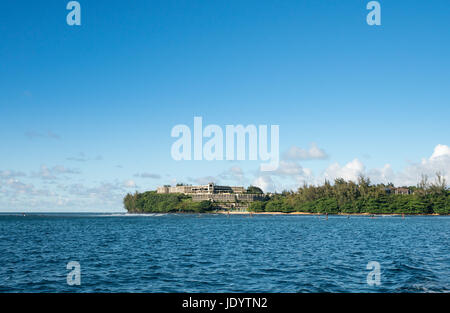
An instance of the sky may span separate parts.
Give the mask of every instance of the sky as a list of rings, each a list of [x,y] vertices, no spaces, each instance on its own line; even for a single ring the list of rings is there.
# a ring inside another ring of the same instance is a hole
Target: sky
[[[39,1],[6,0],[2,2],[0,15],[0,210],[13,212],[46,211],[123,212],[122,198],[128,192],[152,190],[161,185],[178,183],[201,184],[212,181],[218,184],[260,186],[266,191],[294,190],[305,183],[317,184],[340,177],[351,181],[364,174],[374,183],[394,183],[398,185],[416,185],[422,173],[431,176],[440,171],[450,181],[450,168],[450,12],[447,0],[410,1],[402,0],[381,1],[381,26],[368,26],[366,0],[334,1],[330,0],[260,1],[213,0],[141,1],[81,0],[81,26],[66,24],[68,0]],[[204,126],[209,125],[279,125],[280,165],[276,171],[262,172],[259,168],[261,161],[173,160],[170,150],[176,139],[170,136],[174,125],[184,124],[192,128],[195,116],[202,117]]]

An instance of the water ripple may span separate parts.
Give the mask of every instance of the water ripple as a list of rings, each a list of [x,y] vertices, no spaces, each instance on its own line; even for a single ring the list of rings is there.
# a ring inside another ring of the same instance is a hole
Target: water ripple
[[[405,219],[390,217],[375,219],[364,217],[330,217],[328,221],[312,216],[255,216],[251,218],[242,216],[204,215],[158,214],[135,215],[123,214],[35,214],[25,216],[0,214],[0,292],[450,292],[450,217],[409,217]],[[66,282],[68,262],[74,260],[81,264],[81,286],[69,286]],[[369,286],[366,281],[368,272],[366,266],[372,260],[381,264],[381,286]]]

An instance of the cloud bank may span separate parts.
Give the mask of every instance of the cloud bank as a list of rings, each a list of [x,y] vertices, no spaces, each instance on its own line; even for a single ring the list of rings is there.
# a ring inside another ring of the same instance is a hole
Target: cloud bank
[[[443,144],[437,144],[429,155],[414,163],[410,163],[401,170],[395,171],[389,163],[377,168],[368,168],[359,158],[354,158],[343,164],[336,162],[329,163],[320,173],[314,173],[311,169],[300,165],[301,159],[316,157],[318,159],[325,156],[314,145],[308,150],[302,150],[294,149],[295,153],[280,162],[279,168],[274,172],[245,171],[239,166],[235,165],[213,176],[208,176],[182,179],[177,177],[166,183],[186,182],[196,184],[205,184],[209,182],[247,186],[252,184],[261,188],[266,192],[280,192],[284,190],[295,190],[303,184],[322,184],[326,179],[332,182],[337,178],[356,181],[360,174],[369,177],[373,183],[393,183],[398,186],[417,185],[423,173],[431,178],[439,171],[448,183],[450,179],[450,147]],[[133,179],[119,179],[97,182],[86,182],[80,170],[66,167],[62,165],[51,166],[43,165],[36,171],[25,172],[20,170],[0,169],[0,209],[17,210],[37,209],[42,210],[101,210],[117,211],[122,209],[122,198],[128,192],[149,190],[142,180],[138,180],[139,184]],[[160,179],[162,175],[146,172],[134,174],[137,179]]]
[[[356,158],[342,165],[337,162],[332,163],[318,175],[314,175],[310,169],[302,167],[299,163],[291,161],[282,161],[278,170],[267,174],[260,172],[254,181],[255,185],[261,188],[265,191],[275,191],[279,192],[285,189],[289,189],[296,190],[302,183],[313,184],[322,184],[326,179],[332,182],[337,178],[342,178],[346,180],[356,181],[361,174],[370,178],[373,183],[393,183],[398,186],[410,186],[417,185],[422,175],[426,175],[432,179],[438,172],[446,179],[447,183],[450,181],[450,147],[439,143],[428,158],[424,158],[419,162],[410,164],[400,171],[394,171],[389,163],[379,168],[368,169],[362,161]],[[292,148],[290,151],[298,151],[290,155],[295,156],[299,159],[308,155],[304,150],[300,151]],[[285,178],[289,178],[290,182],[286,182]],[[317,156],[321,154],[316,153]]]

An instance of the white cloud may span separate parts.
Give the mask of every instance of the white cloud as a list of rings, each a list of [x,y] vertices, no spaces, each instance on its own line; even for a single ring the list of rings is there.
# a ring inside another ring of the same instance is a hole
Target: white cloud
[[[327,168],[323,174],[324,178],[332,181],[337,178],[342,178],[346,180],[357,181],[359,176],[364,173],[365,169],[364,165],[359,159],[355,158],[353,161],[349,162],[343,166],[336,162],[332,164]]]
[[[0,209],[15,209],[20,210],[27,209],[60,210],[64,209],[81,210],[123,210],[122,200],[125,193],[139,189],[134,180],[118,180],[99,183],[85,184],[81,176],[76,176],[81,180],[63,179],[51,180],[57,178],[66,177],[70,174],[80,173],[79,171],[61,166],[48,167],[43,165],[38,173],[27,174],[21,171],[7,170],[0,171]],[[215,177],[207,176],[190,180],[196,184],[204,184],[212,181],[223,184],[248,186],[252,184],[261,188],[266,192],[289,190],[295,190],[304,183],[315,184],[322,184],[325,178],[331,180],[340,177],[349,180],[356,180],[361,173],[368,176],[373,183],[384,183],[393,182],[396,186],[411,185],[416,185],[420,179],[422,173],[432,178],[436,172],[441,172],[449,183],[450,181],[450,148],[446,145],[440,144],[435,146],[434,150],[429,152],[428,157],[411,164],[400,170],[395,171],[389,163],[379,168],[367,168],[358,158],[344,164],[332,163],[316,176],[310,169],[301,166],[298,162],[285,160],[280,162],[278,170],[273,172],[244,171],[240,166],[233,166]],[[148,175],[158,175],[150,173],[141,173],[139,177]],[[33,177],[41,177],[42,181],[33,181]],[[176,180],[167,183],[175,184]]]
[[[4,170],[5,171],[0,171],[0,178],[6,179],[11,178],[26,176],[27,175],[23,172],[18,171]]]
[[[65,167],[61,165],[53,166],[55,167],[50,168],[45,165],[41,165],[40,171],[32,174],[33,177],[37,177],[42,179],[53,180],[57,179],[58,174],[59,175],[66,174],[80,174],[80,171],[77,169],[70,169]]]
[[[450,181],[450,147],[446,145],[438,144],[429,158],[423,158],[420,162],[411,164],[402,170],[395,172],[392,168],[390,164],[386,164],[381,168],[376,168],[366,171],[364,164],[358,158],[341,167],[338,163],[331,164],[324,172],[323,177],[330,180],[337,178],[356,181],[359,175],[362,174],[369,177],[373,183],[393,183],[398,186],[415,186],[420,180],[422,175],[426,175],[431,178],[435,177],[436,173],[440,173],[446,179],[447,183]]]
[[[279,176],[294,176],[303,175],[304,173],[303,168],[298,163],[285,161],[280,161],[280,163],[278,169],[272,173]]]
[[[287,152],[285,155],[285,159],[292,160],[304,160],[323,159],[327,159],[328,157],[327,153],[322,149],[318,147],[315,143],[312,143],[310,148],[307,150],[300,148],[296,146],[292,146]]]
[[[252,184],[253,185],[260,188],[265,192],[271,192],[275,191],[275,187],[274,183],[272,179],[269,175],[264,175],[266,176],[260,176],[255,179]]]
[[[217,180],[220,181],[226,181],[234,183],[245,184],[247,179],[244,172],[242,168],[238,166],[232,166],[232,167],[218,175]]]
[[[424,159],[419,163],[411,165],[400,171],[395,171],[390,164],[386,164],[380,168],[374,168],[368,169],[360,159],[356,158],[349,162],[342,164],[336,162],[331,164],[316,176],[311,169],[303,167],[297,162],[293,161],[285,160],[280,161],[279,167],[276,171],[268,172],[255,171],[253,174],[248,175],[238,166],[234,166],[217,176],[208,176],[189,180],[196,184],[205,184],[209,182],[232,184],[237,184],[247,186],[252,184],[261,188],[266,192],[270,192],[286,190],[295,190],[304,183],[311,184],[322,184],[326,179],[332,182],[337,178],[342,178],[346,180],[357,181],[360,175],[368,176],[373,183],[393,183],[398,186],[409,185],[416,185],[420,178],[421,174],[426,174],[431,177],[437,172],[443,173],[447,181],[450,181],[448,174],[450,173],[450,150],[448,146],[444,145],[437,145],[429,158]]]
[[[98,161],[103,160],[103,157],[100,155],[95,156],[97,157],[92,158],[87,156],[82,152],[81,152],[76,156],[74,156],[66,158],[66,160],[80,162],[86,162],[91,160]]]
[[[136,183],[132,180],[127,180],[124,182],[124,186],[128,188],[132,188],[136,187]]]
[[[446,145],[438,144],[434,149],[433,153],[430,158],[429,160],[438,160],[442,158],[446,158],[450,157],[450,147]]]
[[[22,182],[17,179],[13,178],[11,178],[6,181],[6,185],[14,191],[20,194],[33,193],[34,189],[34,186],[31,184],[27,184]]]
[[[446,145],[438,144],[434,149],[433,153],[428,159],[424,158],[420,163],[413,164],[407,167],[402,171],[397,174],[394,179],[394,183],[400,185],[416,185],[419,181],[422,174],[429,176],[430,178],[435,176],[436,173],[441,173],[447,181],[447,184],[450,180],[450,147]]]
[[[395,178],[395,174],[390,164],[386,164],[380,169],[371,169],[366,175],[370,178],[372,182],[377,183],[385,183],[385,184],[389,183],[393,183]]]
[[[79,174],[80,172],[80,171],[76,169],[72,169],[66,168],[65,167],[61,165],[57,165],[52,168],[51,171],[56,174]]]
[[[234,166],[230,168],[230,172],[237,176],[241,176],[243,175],[243,171],[242,168],[241,168],[238,166]]]
[[[152,173],[144,172],[142,173],[137,173],[133,176],[135,177],[146,178],[156,179],[160,179],[161,177],[161,175]]]

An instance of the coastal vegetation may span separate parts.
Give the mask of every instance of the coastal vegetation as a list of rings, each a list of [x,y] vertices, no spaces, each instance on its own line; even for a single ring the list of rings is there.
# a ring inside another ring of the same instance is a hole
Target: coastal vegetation
[[[155,191],[147,191],[149,192],[140,193],[136,192],[133,194],[127,194],[123,200],[125,209],[130,213],[173,213],[177,212],[192,213],[204,213],[214,209],[213,204],[209,201],[193,202],[190,196],[179,193],[169,194],[159,194]]]
[[[252,212],[281,212],[288,213],[295,212],[341,214],[367,213],[377,214],[450,214],[450,192],[446,187],[445,179],[437,173],[436,181],[430,184],[427,177],[423,176],[420,183],[416,186],[399,188],[395,188],[392,184],[380,184],[372,185],[369,179],[361,176],[356,183],[351,181],[346,181],[342,179],[336,179],[332,185],[328,180],[322,186],[309,186],[305,184],[295,192],[289,191],[274,195],[263,201],[257,201],[250,204],[248,210]],[[400,190],[404,193],[399,193],[395,191]]]
[[[450,214],[450,192],[442,175],[437,174],[436,179],[433,183],[429,183],[427,176],[422,176],[420,183],[416,186],[395,188],[393,184],[371,184],[370,180],[362,176],[355,182],[342,179],[336,179],[333,184],[326,180],[323,185],[316,186],[305,184],[296,191],[286,191],[276,194],[267,194],[259,201],[255,201],[245,204],[249,212],[274,212],[291,213],[296,212],[328,214],[435,214],[446,215]],[[177,212],[192,213],[205,213],[223,209],[222,203],[207,201],[193,201],[191,196],[180,193],[159,194],[155,190],[141,193],[127,194],[124,199],[125,209],[130,213],[173,213]],[[247,187],[246,193],[263,194],[261,189],[254,186]]]
[[[220,209],[231,203],[223,203],[219,201],[193,201],[191,195],[180,193],[158,193],[155,191],[148,191],[141,193],[127,194],[123,200],[124,206],[128,213],[174,213],[178,212],[187,213],[204,213]],[[259,187],[253,186],[249,186],[245,191],[246,194],[255,194],[262,195],[263,191]],[[249,206],[247,205],[249,204],[242,201],[236,201],[235,207]],[[187,185],[180,183],[176,186],[187,186]]]
[[[246,193],[251,194],[263,194],[263,190],[261,188],[254,186],[249,186],[247,189]]]

